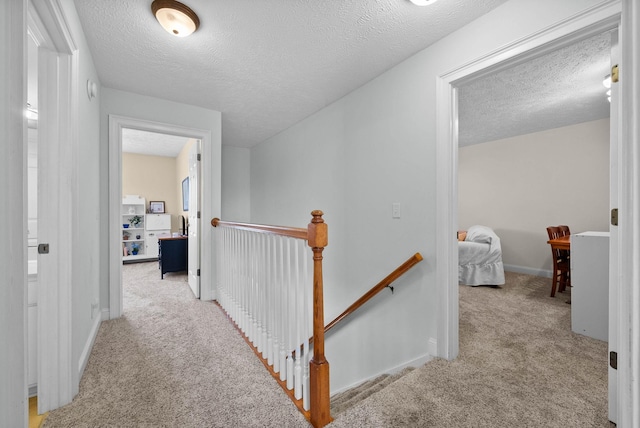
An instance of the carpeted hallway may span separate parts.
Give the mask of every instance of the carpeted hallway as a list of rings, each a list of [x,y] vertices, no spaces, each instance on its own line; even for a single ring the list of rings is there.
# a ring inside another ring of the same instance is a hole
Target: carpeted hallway
[[[549,279],[507,273],[507,285],[496,288],[460,286],[460,357],[452,362],[436,360],[408,373],[377,393],[336,415],[332,427],[607,427],[607,343],[570,333],[570,305],[564,303],[568,296],[548,297]],[[307,422],[272,379],[216,305],[194,299],[182,274],[167,274],[161,281],[156,262],[124,265],[125,314],[121,319],[103,322],[80,387],[80,393],[71,404],[50,413],[44,427],[307,427]]]
[[[195,299],[188,286],[186,273],[167,273],[161,281],[157,262],[123,265],[124,316],[119,319],[103,322],[80,385],[80,392],[71,404],[50,413],[43,427],[249,427],[295,427],[308,426],[306,420],[283,392],[216,305]]]

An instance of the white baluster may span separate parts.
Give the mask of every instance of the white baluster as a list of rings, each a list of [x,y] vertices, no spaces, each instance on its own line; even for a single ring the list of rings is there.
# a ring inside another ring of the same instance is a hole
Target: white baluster
[[[286,382],[286,386],[288,390],[292,390],[294,386],[294,363],[293,359],[292,354],[290,351],[287,356],[286,363],[286,369],[287,375]]]
[[[279,299],[280,292],[279,269],[279,260],[277,248],[278,238],[274,236],[271,240],[272,262],[272,272],[274,288],[274,293],[272,298],[273,304],[272,318],[273,320],[273,329],[272,333],[273,339],[273,365],[275,373],[280,373],[280,366],[279,349],[280,339],[280,326],[279,322],[280,318]]]
[[[275,291],[275,281],[273,281],[273,262],[272,258],[271,235],[267,235],[265,241],[265,253],[266,275],[268,287],[268,292],[266,301],[267,337],[266,354],[267,363],[274,368],[273,347],[273,337],[274,333],[273,314],[274,307],[273,306],[273,298]]]
[[[294,397],[299,400],[302,396],[302,369],[301,364],[302,350],[300,346],[302,342],[301,325],[303,321],[303,306],[302,287],[300,279],[299,240],[292,240],[293,250],[292,259],[294,282],[293,280],[294,290],[294,304],[292,308],[294,319],[294,342],[296,351],[294,369]]]
[[[267,256],[266,252],[267,250],[267,236],[261,234],[260,244],[261,254],[260,260],[261,296],[261,312],[262,334],[261,342],[262,344],[262,357],[268,360],[269,338],[268,329],[269,331],[268,314],[269,306],[268,299],[268,295],[270,288],[273,285],[268,281]]]
[[[287,361],[287,387],[290,391],[294,386],[294,363],[291,350],[294,348],[295,316],[295,285],[293,284],[292,271],[292,263],[291,240],[287,238],[286,247],[286,273],[287,295],[287,303],[285,311],[288,317],[287,326],[287,348],[288,352]]]
[[[286,291],[285,272],[284,241],[284,237],[279,237],[279,256],[280,260],[279,267],[281,273],[280,280],[279,312],[280,334],[279,352],[280,364],[280,380],[283,381],[287,379],[286,360],[286,352],[285,348],[287,336],[286,333]]]

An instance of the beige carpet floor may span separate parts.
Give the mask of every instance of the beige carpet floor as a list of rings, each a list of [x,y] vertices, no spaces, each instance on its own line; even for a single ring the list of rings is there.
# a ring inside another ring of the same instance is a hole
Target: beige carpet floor
[[[607,343],[570,332],[570,305],[566,304],[569,291],[550,299],[550,279],[506,272],[507,285],[497,288],[460,286],[460,356],[454,361],[435,360],[409,373],[338,416],[331,427],[572,427],[609,427],[607,416]]]
[[[607,427],[607,344],[570,332],[570,305],[564,303],[568,296],[548,297],[549,284],[547,279],[507,273],[507,285],[496,288],[460,286],[460,356],[453,362],[435,360],[407,374],[338,414],[332,427]],[[103,322],[77,395],[72,403],[50,413],[44,427],[305,427],[309,426],[215,304],[194,300],[183,274],[166,274],[162,281],[156,263],[124,265],[125,314],[121,319]]]
[[[222,311],[213,303],[196,300],[188,287],[186,273],[167,273],[161,281],[157,262],[123,265],[124,316],[119,319],[102,322],[80,386],[80,391],[72,403],[50,413],[43,427],[149,427],[294,427],[307,426],[307,422],[231,325]]]

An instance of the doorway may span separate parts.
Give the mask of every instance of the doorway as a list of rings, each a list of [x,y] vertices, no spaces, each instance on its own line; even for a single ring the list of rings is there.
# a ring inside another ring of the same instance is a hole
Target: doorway
[[[188,203],[189,195],[184,195],[186,182],[188,191],[189,176],[195,173],[196,178],[199,174],[199,162],[191,165],[192,152],[199,153],[200,141],[189,137],[128,128],[122,128],[122,193],[123,201],[136,198],[143,203],[139,206],[133,205],[123,206],[123,228],[120,232],[122,237],[123,263],[158,261],[159,239],[168,237],[179,238],[189,235],[188,265],[193,267],[196,272],[199,267],[198,250],[199,246],[197,231],[199,219],[190,215]],[[127,224],[131,218],[131,213],[135,213],[137,218],[143,217],[139,227],[133,229],[133,225]],[[199,195],[196,191],[191,198],[191,211],[197,210]],[[199,284],[192,286],[196,298],[199,298]],[[197,191],[197,180],[192,178],[193,188]],[[199,282],[199,277],[194,277],[195,282]]]
[[[113,319],[121,316],[123,303],[122,298],[122,213],[121,209],[123,184],[122,179],[123,133],[132,130],[182,137],[195,140],[200,142],[201,156],[200,170],[202,171],[203,183],[206,183],[214,163],[214,151],[211,132],[202,130],[114,115],[109,115],[109,155],[110,159],[109,172],[109,216],[110,220],[109,247],[110,278],[109,285],[109,318]],[[213,217],[214,193],[210,187],[202,184],[198,191],[200,206],[200,223],[205,219]],[[211,245],[211,231],[203,226],[199,238],[200,261],[202,265],[211,266],[213,259],[213,249]],[[204,300],[211,300],[216,297],[212,276],[213,272],[209,269],[204,269],[200,277],[200,298]],[[176,186],[181,189],[181,181],[177,181]],[[182,190],[176,194],[181,195]]]
[[[437,244],[442,256],[437,259],[437,279],[440,286],[439,305],[442,309],[439,315],[438,348],[438,356],[453,360],[459,353],[459,337],[457,268],[458,260],[456,237],[458,213],[458,185],[457,181],[458,139],[458,100],[457,86],[518,63],[526,61],[591,36],[619,28],[620,12],[618,5],[603,6],[601,14],[584,15],[562,22],[543,31],[521,40],[497,52],[491,53],[438,78],[437,101],[439,114],[437,125],[437,175],[439,182],[437,197]],[[616,260],[611,259],[610,270],[617,268]],[[617,128],[618,122],[612,117],[611,129]],[[616,288],[618,284],[612,283],[609,287]]]

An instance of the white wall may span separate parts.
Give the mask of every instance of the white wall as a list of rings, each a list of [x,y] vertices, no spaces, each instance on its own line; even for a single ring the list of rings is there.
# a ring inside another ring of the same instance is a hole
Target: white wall
[[[100,167],[101,186],[100,191],[100,204],[103,208],[100,233],[101,255],[101,265],[100,300],[103,309],[107,309],[109,304],[109,237],[108,219],[109,179],[109,166],[108,162],[109,152],[109,114],[171,125],[192,129],[211,131],[212,140],[209,147],[203,147],[203,152],[209,150],[213,152],[214,165],[210,165],[212,177],[218,177],[206,186],[213,202],[213,210],[218,216],[221,210],[220,206],[221,144],[221,113],[216,111],[118,90],[102,87],[100,93],[101,118],[100,123],[100,138],[101,142]],[[203,226],[209,222],[205,218]]]
[[[354,383],[407,362],[423,359],[435,351],[429,344],[437,339],[436,229],[436,77],[507,44],[540,30],[599,1],[569,0],[561,2],[513,0],[508,2],[430,47],[420,52],[333,104],[252,149],[251,154],[251,222],[306,226],[311,209],[324,209],[329,227],[329,245],[325,251],[325,317],[328,322],[372,286],[418,250],[425,259],[396,284],[394,296],[386,290],[364,310],[368,316],[358,315],[327,338],[327,357],[331,367],[331,390],[336,391]],[[401,219],[391,219],[392,202],[401,203]]]
[[[25,347],[26,343],[26,282],[27,278],[26,263],[26,216],[27,210],[26,193],[26,126],[24,110],[27,97],[26,80],[26,1],[0,1],[0,24],[3,29],[0,33],[0,200],[0,235],[3,243],[0,247],[0,271],[2,275],[0,288],[0,427],[20,427],[27,425],[27,388]]]
[[[77,47],[78,75],[76,91],[78,111],[76,132],[78,139],[76,158],[76,179],[74,185],[78,193],[78,199],[73,202],[73,211],[68,214],[72,216],[74,225],[73,248],[72,322],[73,394],[78,392],[80,376],[88,357],[100,318],[99,308],[100,260],[102,256],[100,248],[100,221],[102,213],[100,206],[100,176],[99,103],[98,99],[90,100],[87,95],[87,80],[91,80],[99,85],[99,79],[74,4],[72,0],[63,0],[61,3],[65,17]]]
[[[508,269],[551,276],[552,262],[546,227],[562,224],[570,225],[572,233],[609,230],[609,118],[460,148],[459,153],[459,228],[465,230],[471,225],[482,224],[493,228],[500,237],[503,251],[503,261]]]
[[[250,150],[246,148],[241,148],[230,146],[222,145],[222,215],[221,219],[228,221],[246,222],[250,222]]]

